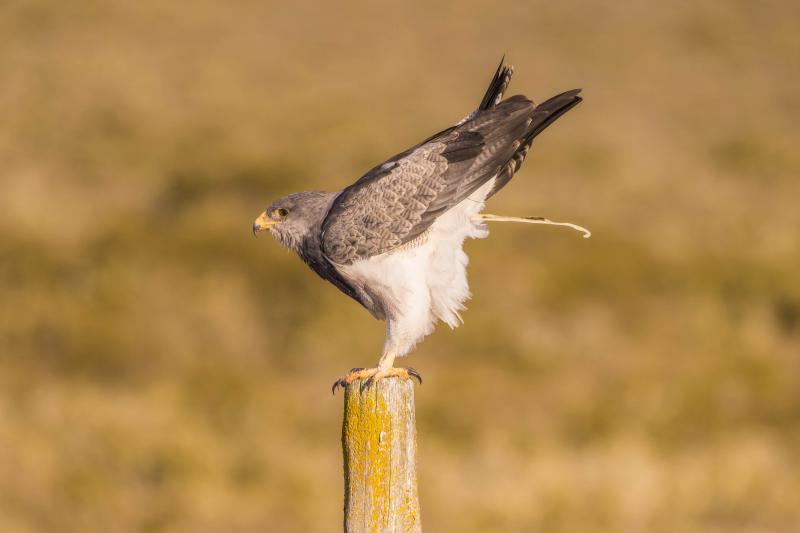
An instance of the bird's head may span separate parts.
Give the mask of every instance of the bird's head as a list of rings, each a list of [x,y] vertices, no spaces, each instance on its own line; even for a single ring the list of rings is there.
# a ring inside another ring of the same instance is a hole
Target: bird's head
[[[331,193],[314,191],[290,194],[274,201],[258,216],[253,225],[252,231],[256,237],[260,231],[267,230],[284,246],[298,252],[301,243],[308,236],[310,232],[322,222],[335,195]]]

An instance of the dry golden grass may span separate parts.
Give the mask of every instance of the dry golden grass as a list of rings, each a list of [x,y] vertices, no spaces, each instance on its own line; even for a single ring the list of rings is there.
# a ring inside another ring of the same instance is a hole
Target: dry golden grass
[[[429,531],[658,532],[786,532],[800,530],[800,188],[799,7],[791,1],[566,2],[353,4],[233,2],[7,1],[0,6],[0,448],[0,527],[1,531],[296,532],[336,530],[341,520],[340,398],[330,398],[327,387],[344,369],[376,360],[383,327],[267,239],[252,240],[250,223],[272,197],[299,189],[340,188],[378,161],[460,118],[476,104],[502,52],[518,67],[512,88],[539,101],[560,90],[583,86],[586,100],[539,139],[520,176],[491,203],[491,212],[574,220],[595,231],[589,242],[564,229],[496,226],[490,240],[469,243],[472,299],[464,328],[434,333],[408,360],[427,380],[417,393],[423,523]]]

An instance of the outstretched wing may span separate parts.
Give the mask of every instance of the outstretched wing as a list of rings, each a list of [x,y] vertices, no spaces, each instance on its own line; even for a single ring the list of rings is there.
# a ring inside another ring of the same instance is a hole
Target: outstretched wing
[[[492,194],[508,181],[520,165],[534,137],[561,115],[580,101],[575,90],[554,97],[537,107],[526,97],[518,95],[484,109],[480,108],[464,122],[441,132],[374,168],[342,192],[333,203],[322,226],[322,249],[327,258],[337,264],[348,264],[390,251],[415,239],[427,230],[439,216],[466,198],[494,176],[499,177]],[[489,92],[496,94],[505,82],[491,85]]]
[[[373,169],[341,193],[334,202],[322,226],[322,244],[325,255],[334,263],[347,264],[389,251],[418,237],[442,214],[465,198],[496,174],[513,155],[516,148],[513,142],[523,136],[528,125],[533,104],[523,97],[514,97],[458,126],[437,134],[426,142],[398,155]]]

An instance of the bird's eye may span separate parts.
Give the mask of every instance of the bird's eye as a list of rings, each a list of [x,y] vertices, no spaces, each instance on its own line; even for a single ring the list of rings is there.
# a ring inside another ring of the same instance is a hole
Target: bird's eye
[[[282,208],[278,208],[273,211],[273,216],[276,218],[285,218],[289,213],[288,209]]]

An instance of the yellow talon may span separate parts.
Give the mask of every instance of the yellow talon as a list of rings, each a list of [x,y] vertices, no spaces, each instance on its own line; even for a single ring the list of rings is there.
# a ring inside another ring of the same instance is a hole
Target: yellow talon
[[[344,388],[355,381],[360,380],[364,381],[360,389],[364,390],[379,380],[389,377],[396,377],[404,379],[416,378],[422,385],[422,379],[420,374],[412,368],[390,368],[386,370],[380,370],[378,367],[366,369],[360,368],[355,368],[333,383],[332,392],[334,395],[338,387]]]

